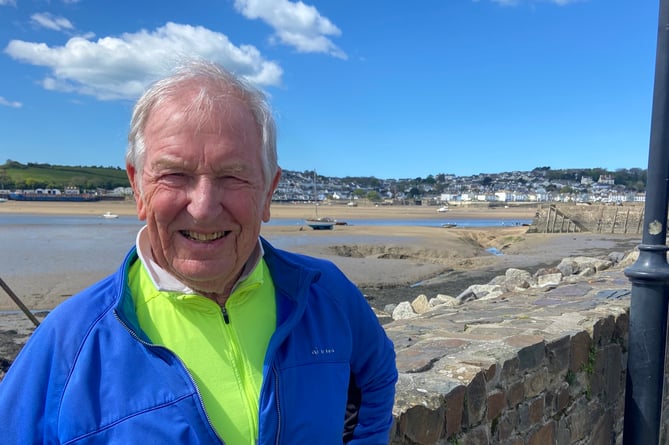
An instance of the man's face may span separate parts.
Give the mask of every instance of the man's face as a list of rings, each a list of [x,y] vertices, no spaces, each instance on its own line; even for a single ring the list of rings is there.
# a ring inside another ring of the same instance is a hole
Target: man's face
[[[279,177],[278,172],[271,185],[266,186],[262,167],[260,131],[248,107],[234,96],[224,105],[203,117],[187,118],[182,111],[184,107],[181,101],[191,98],[190,93],[181,98],[167,102],[161,107],[153,110],[147,122],[144,134],[146,149],[143,171],[137,178],[133,166],[128,166],[128,173],[135,193],[139,218],[146,221],[153,254],[157,263],[190,287],[202,293],[227,294],[236,280],[256,245],[262,221],[269,221],[271,197]],[[142,187],[135,183],[135,177],[142,182]]]

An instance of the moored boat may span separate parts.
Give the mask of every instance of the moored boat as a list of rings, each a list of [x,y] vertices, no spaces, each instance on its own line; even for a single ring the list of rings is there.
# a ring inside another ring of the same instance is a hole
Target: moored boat
[[[306,224],[310,227],[315,230],[332,230],[335,224],[337,223],[335,219],[328,217],[314,217],[316,218],[305,219]]]
[[[305,223],[310,227],[315,230],[332,230],[337,221],[333,218],[329,217],[318,217],[318,206],[316,188],[316,174],[314,170],[313,188],[314,206],[314,216],[311,218],[306,218]]]

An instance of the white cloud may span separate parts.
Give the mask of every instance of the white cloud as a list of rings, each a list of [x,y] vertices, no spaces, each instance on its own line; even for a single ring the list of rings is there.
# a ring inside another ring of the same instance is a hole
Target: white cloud
[[[307,53],[325,53],[343,59],[347,58],[346,54],[331,41],[329,36],[340,36],[342,31],[328,19],[322,16],[315,7],[307,5],[300,1],[296,2],[291,2],[287,0],[235,0],[234,6],[241,14],[250,19],[260,19],[270,25],[275,31],[272,41],[277,42],[294,47],[297,51]]]
[[[235,46],[222,34],[203,28],[169,22],[151,33],[144,30],[134,33],[126,33],[118,37],[105,37],[94,41],[81,37],[73,37],[63,46],[51,47],[46,44],[16,40],[11,41],[3,51],[14,59],[29,64],[48,67],[51,73],[41,82],[44,88],[51,90],[74,92],[104,100],[125,99],[134,99],[140,95],[148,84],[166,73],[178,63],[189,58],[198,57],[217,62],[258,86],[279,85],[283,72],[280,66],[274,62],[265,60],[256,48],[250,45]]]
[[[35,24],[42,27],[53,30],[57,31],[66,30],[70,30],[74,28],[71,22],[67,19],[62,17],[58,17],[53,15],[49,13],[36,13],[31,16],[31,21]]]
[[[0,0],[0,6],[16,6],[16,1],[14,0]]]
[[[23,103],[15,101],[10,101],[5,98],[1,96],[0,97],[0,106],[6,106],[16,108],[21,108]]]

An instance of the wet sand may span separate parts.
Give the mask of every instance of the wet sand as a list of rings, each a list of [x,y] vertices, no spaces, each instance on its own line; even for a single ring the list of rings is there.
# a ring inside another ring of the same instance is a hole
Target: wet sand
[[[406,226],[336,226],[334,231],[315,231],[303,225],[293,226],[264,226],[261,234],[278,247],[331,260],[362,290],[371,306],[381,311],[386,305],[412,300],[421,293],[431,298],[439,294],[456,296],[472,284],[484,284],[513,266],[533,272],[539,268],[557,265],[561,259],[570,256],[604,256],[613,251],[629,252],[641,242],[639,236],[602,234],[545,234],[527,233],[527,227],[519,226],[485,228]],[[123,253],[131,246],[136,229],[125,235],[128,245],[118,246],[118,258],[96,252],[95,268],[72,267],[64,274],[46,274],[29,266],[47,255],[49,261],[73,261],[66,255],[44,242],[39,254],[32,252],[23,253],[23,264],[15,265],[11,282],[6,282],[20,299],[41,320],[48,311],[73,294],[109,274],[119,266]],[[32,322],[20,311],[12,299],[0,289],[0,378],[34,329]],[[134,204],[117,202],[79,203],[28,203],[0,202],[0,214],[83,215],[101,215],[107,211],[130,218],[136,217]],[[331,216],[344,221],[350,218],[445,219],[446,215],[437,212],[435,207],[368,207],[324,206],[319,209],[319,216]],[[536,211],[534,206],[490,209],[486,206],[472,206],[464,208],[451,208],[447,214],[448,220],[467,219],[531,219]],[[272,211],[273,217],[301,219],[313,215],[313,207],[302,205],[274,205]],[[7,267],[0,271],[0,277],[7,281]],[[495,249],[503,255],[490,254],[489,248]],[[99,239],[90,241],[92,246],[99,245]],[[16,252],[3,253],[11,257]]]
[[[381,309],[387,304],[412,299],[424,292],[429,298],[439,293],[455,296],[471,284],[485,283],[511,266],[533,271],[541,267],[556,265],[563,257],[579,255],[597,256],[612,251],[629,251],[641,241],[635,236],[588,234],[532,234],[523,226],[485,228],[408,226],[373,226],[337,225],[333,231],[315,231],[304,225],[292,226],[265,225],[261,234],[278,247],[331,260],[364,292],[373,306]],[[536,211],[536,206],[515,206],[491,208],[486,205],[452,206],[447,213],[437,212],[437,207],[399,206],[367,206],[325,205],[319,207],[319,216],[332,216],[340,221],[354,218],[455,220],[460,219],[531,219]],[[38,270],[17,274],[9,284],[28,307],[34,310],[49,310],[71,295],[113,271],[119,263],[115,258],[108,267],[95,271],[69,270],[66,277],[41,274]],[[101,215],[108,211],[126,217],[136,216],[134,202],[63,203],[57,202],[8,202],[0,203],[0,214],[75,215]],[[313,215],[312,205],[273,204],[272,217],[301,219]],[[0,291],[0,310],[16,310],[15,303]],[[50,261],[59,261],[58,252],[54,252]],[[495,255],[489,252],[492,247],[503,255]],[[124,252],[130,245],[121,247]]]

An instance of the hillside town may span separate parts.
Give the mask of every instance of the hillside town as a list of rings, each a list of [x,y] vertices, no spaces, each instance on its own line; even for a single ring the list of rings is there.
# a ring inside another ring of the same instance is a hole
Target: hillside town
[[[429,175],[425,178],[403,179],[379,179],[372,177],[343,178],[322,176],[313,171],[300,172],[284,170],[273,200],[277,202],[317,202],[340,203],[354,206],[359,204],[372,205],[409,205],[444,206],[462,203],[539,203],[546,202],[599,203],[621,205],[625,203],[645,202],[645,172],[634,168],[632,178],[640,178],[633,185],[618,183],[612,173],[595,169],[576,171],[552,171],[547,168],[538,168],[531,171],[521,171],[463,176],[448,174]],[[118,187],[111,190],[100,189],[86,190],[70,186],[61,190],[57,188],[40,188],[13,190],[0,190],[0,199],[11,199],[17,195],[29,196],[55,200],[76,199],[81,200],[84,195],[89,199],[123,199],[133,196],[130,187]]]
[[[354,206],[357,202],[368,202],[389,205],[398,204],[441,205],[471,202],[505,203],[516,202],[562,202],[620,204],[628,202],[645,202],[645,191],[616,183],[613,174],[601,174],[595,179],[590,176],[574,175],[573,179],[549,179],[546,169],[536,169],[529,172],[511,172],[462,176],[442,174],[421,179],[336,178],[319,176],[312,172],[285,171],[274,196],[274,201],[291,202],[325,201],[344,202]]]

